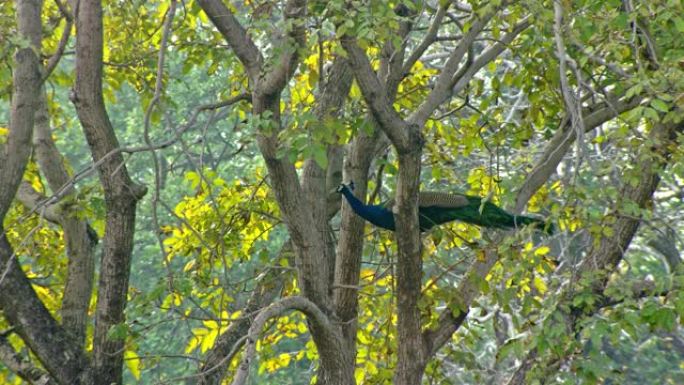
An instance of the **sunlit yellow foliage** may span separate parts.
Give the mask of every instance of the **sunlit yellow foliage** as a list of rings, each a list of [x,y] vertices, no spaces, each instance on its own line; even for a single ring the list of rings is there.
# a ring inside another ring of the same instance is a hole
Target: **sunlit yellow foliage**
[[[206,320],[202,322],[203,327],[193,328],[192,332],[193,336],[186,347],[185,352],[190,353],[200,346],[200,351],[204,353],[213,346],[217,338],[227,330],[230,325],[231,320],[234,320],[240,317],[241,312],[235,312],[231,314],[226,311],[222,311],[220,319],[216,320]]]
[[[473,195],[477,195],[489,199],[492,203],[499,204],[500,202],[499,198],[504,192],[496,177],[487,172],[487,170],[483,167],[477,167],[470,170],[467,179],[470,188],[466,193]]]
[[[124,353],[124,359],[127,367],[136,380],[139,380],[141,373],[140,373],[142,366],[142,362],[140,358],[136,352],[132,350],[126,350]]]
[[[410,111],[416,108],[424,99],[430,90],[429,82],[439,71],[434,68],[427,68],[421,61],[417,61],[411,69],[409,75],[403,79],[398,88],[398,95],[397,100],[393,105],[399,110],[405,109]]]
[[[277,207],[273,201],[269,199],[268,190],[263,183],[253,187],[239,180],[229,184],[209,170],[202,175],[192,172],[186,174],[191,186],[198,193],[192,197],[185,197],[175,208],[175,214],[184,221],[179,226],[164,226],[163,231],[169,235],[163,241],[170,259],[179,256],[193,256],[203,263],[186,262],[185,271],[202,271],[207,262],[219,259],[229,268],[235,261],[251,259],[254,243],[260,239],[266,239],[275,224],[273,220],[277,215]],[[262,172],[257,169],[257,176]]]

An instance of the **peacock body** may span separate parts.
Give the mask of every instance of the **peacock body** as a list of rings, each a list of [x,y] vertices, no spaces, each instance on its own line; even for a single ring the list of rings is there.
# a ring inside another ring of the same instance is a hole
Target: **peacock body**
[[[488,201],[483,202],[481,197],[473,196],[457,193],[429,192],[420,192],[418,197],[419,213],[419,226],[421,231],[426,231],[438,225],[456,220],[488,228],[511,229],[533,224],[548,234],[552,234],[554,230],[552,224],[546,224],[544,220],[521,215],[514,215],[502,209],[496,205]],[[341,184],[337,191],[343,194],[355,213],[376,226],[393,231],[396,229],[393,212],[394,198],[378,205],[366,205],[352,194],[353,184],[347,185]]]

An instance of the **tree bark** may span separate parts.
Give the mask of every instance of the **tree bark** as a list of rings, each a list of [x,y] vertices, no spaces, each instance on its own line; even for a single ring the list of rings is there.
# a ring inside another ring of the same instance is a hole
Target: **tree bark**
[[[61,384],[81,384],[79,376],[86,366],[85,355],[73,342],[68,335],[58,324],[38,298],[29,281],[22,270],[17,256],[6,238],[4,229],[0,225],[0,308],[9,322],[51,375]],[[10,114],[10,130],[7,142],[0,153],[0,201],[0,223],[2,223],[21,180],[31,149],[31,140],[41,80],[39,57],[41,37],[41,14],[42,0],[25,0],[17,2],[17,23],[20,36],[30,42],[31,46],[19,49],[14,56],[14,66],[12,104]]]
[[[119,144],[106,111],[102,94],[102,63],[103,41],[102,8],[99,0],[85,0],[79,2],[76,18],[77,31],[76,52],[76,82],[71,96],[95,163],[100,161],[98,169],[99,178],[104,190],[106,217],[95,320],[92,370],[93,382],[99,384],[122,384],[124,340],[113,340],[108,337],[109,329],[125,322],[124,312],[127,300],[128,284],[135,227],[136,202],[144,196],[147,189],[132,182],[121,154],[118,150]]]
[[[17,2],[17,20],[19,36],[29,42],[30,46],[18,49],[14,56],[13,84],[10,117],[10,129],[7,141],[0,150],[0,179],[4,182],[0,184],[0,218],[4,218],[17,190],[25,169],[31,149],[30,145],[41,75],[38,54],[41,44],[41,18],[42,0],[24,0]]]
[[[9,369],[25,381],[32,385],[59,385],[47,372],[34,365],[29,361],[25,359],[15,352],[12,346],[3,335],[0,335],[0,361],[4,363],[7,367]]]
[[[80,219],[73,213],[72,206],[61,204],[58,220],[63,230],[68,261],[67,274],[61,308],[62,324],[66,331],[74,337],[74,341],[81,347],[85,342],[86,330],[88,322],[88,312],[93,289],[95,258],[94,252],[98,241],[96,233],[85,220]],[[52,139],[47,104],[47,95],[43,86],[40,91],[39,104],[36,113],[33,142],[36,159],[41,169],[41,173],[46,179],[50,188],[54,193],[70,182],[70,178],[64,164],[63,158]],[[67,191],[66,199],[73,199],[76,190],[71,186]]]
[[[422,156],[422,139],[417,129],[411,133],[414,138],[415,148],[409,152],[399,152],[399,180],[395,199],[397,210],[394,214],[397,227],[395,237],[398,247],[397,284],[397,313],[398,317],[397,332],[398,344],[397,365],[394,377],[394,385],[420,385],[427,362],[429,358],[422,336],[421,312],[418,304],[422,291],[422,258],[420,232],[418,224],[418,200],[421,154]]]

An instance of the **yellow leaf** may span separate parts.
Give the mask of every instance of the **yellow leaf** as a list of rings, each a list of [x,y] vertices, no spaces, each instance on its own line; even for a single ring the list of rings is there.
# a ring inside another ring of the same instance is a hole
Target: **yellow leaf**
[[[535,288],[539,291],[540,294],[544,294],[547,290],[547,286],[543,280],[540,277],[536,276],[535,276],[533,280],[533,284]]]
[[[124,352],[124,358],[126,362],[126,365],[136,380],[139,380],[140,378],[141,361],[139,357],[135,351],[128,350]]]
[[[202,340],[200,349],[202,353],[204,353],[213,346],[216,338],[217,338],[218,334],[218,330],[214,329],[209,332]]]
[[[534,255],[537,256],[543,256],[549,253],[550,249],[548,246],[542,246],[535,250]]]
[[[297,330],[302,334],[306,333],[308,329],[306,325],[303,323],[301,322],[297,324]]]
[[[291,358],[290,354],[288,353],[281,353],[278,357],[278,361],[279,367],[286,367],[290,364]]]
[[[196,337],[192,337],[190,341],[186,347],[185,352],[186,354],[190,353],[196,349],[200,342],[201,341],[200,338]]]
[[[185,266],[183,270],[185,272],[187,272],[193,269],[196,263],[196,260],[192,259],[194,260],[190,260]]]
[[[355,371],[355,379],[357,384],[362,384],[365,377],[365,370],[362,368],[356,368]]]
[[[206,320],[201,322],[210,330],[213,330],[218,328],[218,324],[216,321],[212,320]]]

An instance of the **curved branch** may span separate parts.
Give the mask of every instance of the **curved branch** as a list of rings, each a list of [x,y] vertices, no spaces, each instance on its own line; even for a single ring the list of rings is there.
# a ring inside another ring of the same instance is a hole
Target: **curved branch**
[[[263,329],[266,322],[273,318],[278,317],[288,311],[297,310],[305,314],[313,328],[318,329],[325,342],[333,346],[341,344],[341,341],[332,324],[328,318],[315,304],[304,297],[298,296],[284,298],[270,305],[259,313],[250,327],[245,345],[245,350],[243,358],[235,374],[232,385],[244,385],[249,375],[249,369],[256,354],[256,344],[260,334]],[[336,360],[336,357],[327,357],[328,360]],[[322,361],[326,359],[322,354],[321,356]]]
[[[262,308],[273,301],[280,292],[287,275],[286,270],[270,269],[258,277],[258,282],[242,313],[246,316],[232,322],[226,331],[219,336],[214,347],[208,352],[201,369],[198,373],[198,385],[216,385],[221,384],[232,358],[237,352],[244,340],[253,322],[253,314],[257,312]],[[291,243],[287,242],[281,249],[279,253],[279,259],[292,251]]]
[[[622,259],[639,227],[640,219],[635,217],[618,215],[615,223],[611,225],[614,235],[609,237],[601,237],[585,258],[580,262],[575,280],[585,280],[587,286],[593,293],[601,298],[605,298],[604,291],[608,281],[608,275],[605,271],[612,271]],[[641,208],[646,208],[658,186],[660,179],[659,173],[666,167],[670,160],[670,153],[674,147],[676,131],[684,130],[684,125],[677,126],[657,123],[650,133],[649,138],[655,146],[642,146],[637,157],[644,162],[639,169],[641,173],[638,184],[634,186],[623,180],[620,199],[611,210],[618,213],[622,201],[631,201]],[[554,322],[561,318],[568,333],[577,333],[582,324],[581,319],[592,316],[601,306],[578,308],[573,306],[576,286],[571,284],[560,295],[561,300],[556,306],[555,311],[550,313],[554,318]],[[507,383],[509,385],[517,385],[525,383],[526,374],[532,367],[539,355],[536,347],[529,351],[521,366],[515,372]],[[610,305],[611,300],[607,299],[605,303]],[[540,364],[548,366],[548,362]]]

